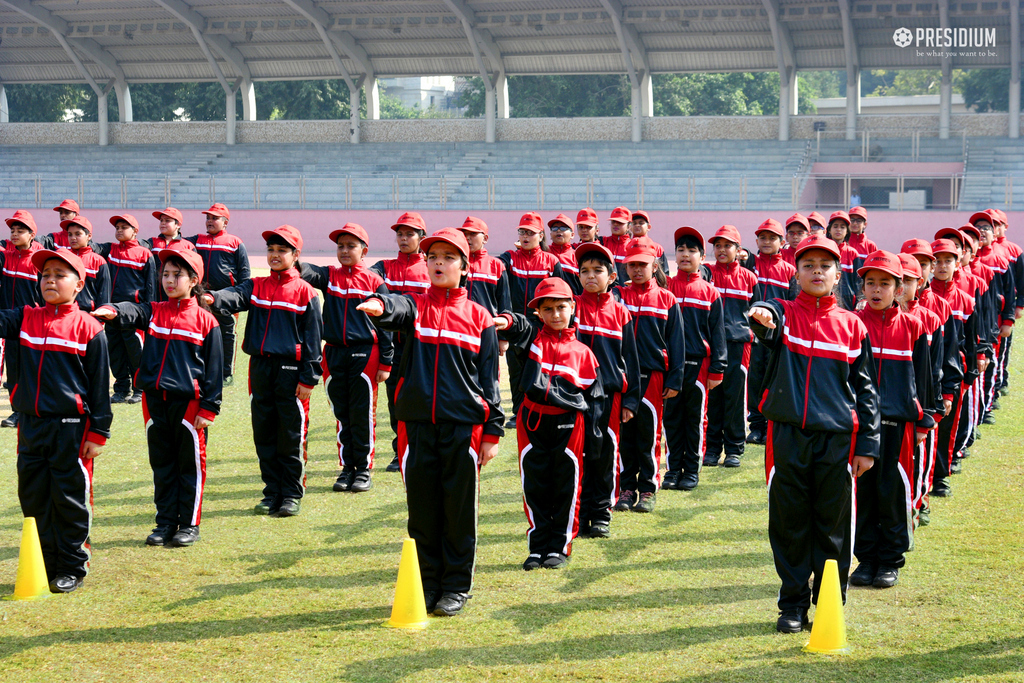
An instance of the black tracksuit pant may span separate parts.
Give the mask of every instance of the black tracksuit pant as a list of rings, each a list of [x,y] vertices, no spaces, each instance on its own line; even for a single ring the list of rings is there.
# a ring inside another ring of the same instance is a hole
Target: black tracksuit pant
[[[871,468],[856,480],[857,521],[854,551],[858,561],[874,565],[899,568],[905,565],[905,554],[912,546],[913,518],[913,493],[911,481],[915,443],[915,427],[913,423],[882,419],[881,425],[879,457]]]
[[[770,352],[764,344],[758,343],[751,343],[750,358],[747,380],[747,420],[751,432],[759,432],[765,435],[767,428],[767,421],[758,409],[762,396],[762,387],[764,378],[770,358]]]
[[[140,366],[143,346],[139,331],[131,328],[121,326],[116,319],[106,324],[111,371],[115,379],[113,388],[115,393],[129,394],[133,391],[134,377]]]
[[[224,378],[231,377],[234,373],[234,359],[236,339],[235,331],[236,323],[235,315],[221,313],[216,310],[211,310],[220,325],[223,350],[223,373]]]
[[[582,413],[559,411],[525,400],[518,416],[516,425],[519,463],[528,528],[527,534],[530,556],[542,560],[553,555],[571,555],[573,541],[579,530],[580,496],[583,472],[581,463],[584,440],[584,418]]]
[[[322,368],[326,393],[333,413],[336,419],[339,466],[348,471],[363,471],[372,469],[375,450],[375,418],[377,395],[376,375],[379,365],[379,347],[375,345],[340,347],[327,344],[324,349]]]
[[[584,415],[585,433],[583,474],[580,513],[580,519],[591,524],[609,524],[611,520],[611,508],[615,501],[621,410],[621,392],[604,397],[602,402],[594,407]],[[599,437],[595,437],[591,421],[595,422]]]
[[[401,468],[405,485],[409,518],[408,535],[416,541],[423,591],[468,593],[472,588],[476,554],[479,481],[479,453],[483,430],[482,425],[455,423],[400,422],[398,439]]]
[[[642,398],[636,414],[631,420],[621,425],[620,434],[620,473],[619,490],[643,493],[656,493],[660,485],[660,448],[663,405],[663,372],[642,370],[641,375],[641,386]]]
[[[966,414],[967,400],[966,385],[962,384],[954,394],[950,412],[939,423],[936,439],[937,443],[933,479],[944,479],[950,476],[950,468],[954,454],[958,452],[956,443],[961,430],[961,423],[966,422],[968,418]],[[966,439],[966,427],[963,431],[963,438]]]
[[[279,504],[285,498],[300,500],[305,492],[309,401],[301,401],[295,396],[299,373],[295,359],[286,359],[264,356],[251,356],[249,372],[250,406],[254,443],[264,484],[263,495],[270,503]]]
[[[996,388],[1000,389],[1008,387],[1008,370],[1013,337],[1012,329],[1010,336],[1002,339],[1000,347],[1000,371],[999,380]]]
[[[663,418],[667,448],[667,471],[699,474],[701,470],[707,431],[708,379],[708,369],[709,361],[706,357],[702,359],[689,359],[685,361],[683,383],[682,389],[677,396],[665,400]]]
[[[142,408],[146,430],[150,463],[154,478],[154,501],[156,508],[156,524],[176,527],[197,526],[201,523],[202,501],[206,476],[206,430],[196,430],[193,425],[200,405],[197,400],[166,398],[163,392],[146,391],[143,396]]]
[[[808,609],[812,601],[816,603],[821,580],[815,581],[813,592],[808,582],[812,574],[821,579],[826,559],[837,559],[840,584],[844,599],[852,559],[853,535],[853,478],[849,465],[854,443],[852,434],[804,430],[793,424],[769,421],[766,445],[766,464],[769,504],[769,538],[778,575],[782,582],[778,602],[779,611]]]
[[[750,342],[727,342],[727,354],[728,362],[721,385],[708,398],[708,428],[706,448],[706,455],[710,458],[718,459],[724,446],[725,455],[743,456],[746,432],[746,402],[747,370],[750,360]]]
[[[517,354],[513,351],[505,354],[506,359],[509,372],[509,379],[511,390],[513,409],[512,414],[518,416],[522,404],[524,399],[524,393],[519,389],[523,370],[523,365]]]
[[[88,563],[91,556],[89,541],[93,500],[93,460],[81,460],[80,454],[88,427],[88,418],[83,416],[53,417],[42,418],[22,413],[18,428],[18,493],[23,515],[35,518],[48,580],[65,573],[82,579],[88,574]]]

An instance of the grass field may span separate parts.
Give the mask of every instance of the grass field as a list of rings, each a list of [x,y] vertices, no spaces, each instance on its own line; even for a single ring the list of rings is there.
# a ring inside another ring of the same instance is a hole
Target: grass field
[[[92,572],[79,592],[32,603],[0,602],[0,681],[466,681],[470,680],[713,681],[1024,681],[1024,554],[1020,545],[1024,520],[1023,376],[1013,367],[1012,392],[953,482],[955,497],[933,501],[932,524],[920,531],[898,587],[890,590],[852,589],[845,612],[852,653],[842,658],[802,654],[808,636],[775,633],[777,581],[767,540],[767,511],[762,448],[750,447],[740,470],[707,469],[695,492],[663,491],[654,514],[615,513],[611,539],[576,541],[572,562],[566,570],[524,573],[525,527],[512,434],[503,441],[499,456],[481,474],[480,544],[474,597],[461,617],[433,620],[424,632],[386,629],[407,516],[400,477],[382,470],[390,458],[386,413],[381,410],[380,455],[371,493],[341,494],[330,491],[337,471],[334,425],[321,387],[313,396],[308,489],[301,516],[287,520],[252,516],[260,486],[247,409],[243,356],[238,364],[240,381],[226,390],[224,410],[211,432],[202,540],[190,549],[149,548],[142,544],[153,523],[152,485],[139,406],[115,406],[114,437],[96,463]],[[14,431],[0,430],[4,477],[0,483],[0,595],[13,592],[22,523],[16,492]]]

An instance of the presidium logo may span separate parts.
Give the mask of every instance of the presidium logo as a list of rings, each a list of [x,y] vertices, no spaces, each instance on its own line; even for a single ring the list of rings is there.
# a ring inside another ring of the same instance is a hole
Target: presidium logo
[[[894,44],[901,48],[907,48],[913,41],[913,34],[908,28],[902,27],[896,30],[893,35]]]
[[[996,28],[917,28],[914,32],[905,27],[900,27],[893,33],[893,41],[899,48],[905,48],[913,44],[917,47],[936,48],[987,48],[996,46]]]

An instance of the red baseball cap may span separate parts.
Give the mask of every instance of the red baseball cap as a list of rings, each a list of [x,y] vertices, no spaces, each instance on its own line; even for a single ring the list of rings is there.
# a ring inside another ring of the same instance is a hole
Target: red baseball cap
[[[938,239],[930,245],[934,256],[944,253],[949,254],[954,256],[958,256],[956,245],[950,239]]]
[[[420,244],[420,248],[424,254],[428,253],[430,246],[437,242],[443,242],[448,244],[455,248],[462,256],[468,259],[470,255],[470,251],[467,239],[461,230],[449,227],[446,227],[423,239]]]
[[[769,218],[764,221],[755,231],[755,235],[758,235],[762,232],[766,231],[781,237],[785,237],[785,230],[781,224],[775,219]]]
[[[898,256],[900,260],[903,271],[903,277],[914,277],[918,279],[922,279],[923,275],[920,264],[914,256],[908,253],[901,253]]]
[[[586,225],[592,227],[597,226],[599,221],[596,212],[592,209],[588,207],[579,211],[576,218],[576,225]]]
[[[194,250],[178,247],[175,243],[165,248],[160,250],[159,255],[161,263],[166,263],[169,259],[174,258],[178,259],[186,263],[197,275],[200,282],[202,282],[204,277],[204,267],[202,257]]]
[[[806,216],[799,213],[795,213],[787,219],[787,220],[785,225],[787,229],[791,224],[796,223],[802,226],[809,231],[810,227],[809,222]]]
[[[72,199],[64,199],[59,205],[53,208],[53,211],[59,211],[63,210],[72,211],[76,213],[80,213],[80,208],[76,201]]]
[[[461,230],[465,232],[488,234],[488,225],[482,220],[473,216],[468,216],[463,223]]]
[[[181,225],[183,222],[183,217],[180,211],[173,207],[168,207],[161,211],[154,211],[152,215],[158,219],[165,215],[175,220]]]
[[[125,214],[112,216],[109,220],[110,224],[116,227],[116,223],[122,220],[128,223],[137,230],[139,230],[139,224],[137,219],[132,214]]]
[[[620,222],[630,222],[632,219],[632,213],[626,206],[620,206],[613,209],[610,216],[610,220]]]
[[[964,241],[964,235],[959,229],[950,227],[945,227],[940,229],[935,233],[934,238],[935,240],[946,239],[954,239],[962,245]]]
[[[931,244],[927,241],[915,238],[904,242],[901,248],[901,252],[913,256],[924,256],[934,260],[935,258],[931,248]]]
[[[28,227],[33,235],[38,231],[33,217],[31,213],[25,210],[20,209],[15,211],[12,217],[5,220],[9,228],[14,223],[20,223]]]
[[[598,242],[589,242],[578,245],[575,250],[576,261],[579,263],[589,254],[593,252],[597,252],[603,255],[605,259],[614,264],[614,256],[611,251]]]
[[[630,241],[627,247],[623,261],[625,263],[635,262],[646,263],[653,263],[657,258],[657,254],[652,241],[648,240],[635,239]]]
[[[568,216],[563,213],[559,213],[554,219],[548,221],[547,225],[550,228],[557,224],[561,224],[566,226],[570,228],[570,229],[574,227],[574,224]]]
[[[285,224],[278,227],[272,230],[263,232],[262,236],[264,240],[268,240],[275,235],[283,239],[288,244],[297,250],[301,251],[303,244],[303,239],[298,229],[293,226]]]
[[[739,232],[735,226],[729,225],[723,225],[717,230],[713,236],[708,239],[708,242],[713,245],[716,239],[725,239],[737,245],[737,246],[741,245],[741,240]]]
[[[811,235],[801,241],[795,251],[794,258],[794,262],[799,261],[800,257],[806,252],[815,249],[825,250],[837,259],[841,259],[841,253],[838,247],[834,241],[822,235]]]
[[[395,224],[391,225],[392,230],[397,231],[399,227],[409,227],[415,229],[426,231],[426,226],[422,217],[417,212],[406,212],[401,215]]]
[[[971,215],[968,222],[973,225],[976,221],[983,220],[994,225],[998,220],[993,214],[993,209],[987,209],[987,210],[976,212]]]
[[[972,224],[967,224],[960,227],[959,231],[966,236],[970,236],[976,241],[980,241],[981,237],[981,231],[976,227]]]
[[[867,210],[862,206],[856,206],[851,208],[848,215],[852,218],[854,216],[859,216],[867,221]]]
[[[834,220],[839,219],[845,221],[848,226],[849,226],[851,222],[849,213],[848,215],[846,211],[838,210],[840,211],[833,212],[828,219],[828,223],[831,224]]]
[[[688,226],[683,226],[674,231],[674,243],[678,244],[679,241],[682,236],[688,235],[694,238],[701,244],[703,244],[704,239],[701,233],[695,228]]]
[[[639,217],[649,224],[651,224],[651,221],[649,215],[646,211],[641,210],[637,210],[632,213],[632,221]]]
[[[901,262],[898,256],[889,252],[882,250],[878,250],[868,255],[862,267],[858,269],[857,274],[862,277],[870,270],[879,270],[893,276],[898,280],[902,280],[903,276],[903,270]]]
[[[86,231],[91,235],[93,231],[92,223],[86,217],[79,215],[72,219],[61,221],[59,226],[66,231],[71,225],[77,225]]]
[[[990,213],[994,214],[994,216],[998,218],[1001,224],[1008,225],[1008,219],[1007,214],[1003,211],[999,209],[989,209]]]
[[[532,308],[536,308],[542,300],[550,298],[574,300],[574,295],[570,287],[562,278],[556,277],[548,277],[541,281],[535,289],[534,298],[529,301],[528,307]]]
[[[815,223],[823,228],[826,227],[826,224],[824,216],[816,211],[814,211],[809,214],[807,218],[809,223]]]
[[[230,219],[230,213],[227,207],[222,203],[214,203],[208,210],[201,212],[204,214],[217,217],[222,217],[226,219]]]
[[[33,253],[31,260],[32,264],[38,271],[42,271],[45,262],[50,259],[57,259],[63,261],[73,269],[78,275],[80,280],[86,279],[86,268],[83,262],[79,256],[69,249],[50,250],[46,249],[42,249]]]
[[[534,232],[543,232],[542,220],[539,214],[535,212],[526,212],[520,219],[518,228],[530,230]]]
[[[368,246],[369,241],[367,232],[361,225],[354,223],[347,223],[340,228],[333,231],[329,234],[329,239],[336,243],[339,237],[343,234],[347,234],[355,237],[360,240],[363,244]]]

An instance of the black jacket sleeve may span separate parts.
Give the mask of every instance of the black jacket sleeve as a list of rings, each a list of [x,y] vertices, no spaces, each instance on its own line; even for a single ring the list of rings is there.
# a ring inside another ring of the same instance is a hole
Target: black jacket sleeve
[[[110,402],[109,385],[110,369],[107,341],[104,330],[100,330],[88,343],[83,361],[84,369],[88,380],[89,424],[89,431],[109,439],[113,416]]]
[[[392,333],[390,331],[378,328],[377,331],[379,355],[379,361],[380,365],[389,366],[393,366],[395,362],[395,350]],[[388,295],[388,290],[386,285],[382,283],[378,287],[376,291],[377,295]]]
[[[301,278],[312,286],[326,293],[329,282],[329,267],[313,265],[302,261],[300,274]]]
[[[90,240],[90,246],[93,250],[96,253],[105,259],[109,259],[109,256],[112,244],[111,242],[99,243]]]
[[[942,389],[941,393],[945,396],[954,396],[964,380],[964,369],[960,359],[960,340],[957,333],[956,321],[951,314],[942,329],[943,356],[942,360],[941,383]]]
[[[1016,308],[1024,308],[1024,253],[1023,253],[1010,263],[1009,267],[1013,273],[1015,291],[1014,298]]]
[[[915,342],[912,357],[914,368],[917,397],[923,412],[923,417],[917,421],[916,425],[919,430],[929,430],[935,426],[935,421],[931,413],[931,409],[935,404],[933,377],[934,366],[931,360],[929,343],[926,334],[922,333]]]
[[[725,336],[724,315],[724,305],[722,299],[718,297],[710,306],[708,319],[710,336],[709,343],[710,350],[709,355],[709,374],[724,374],[728,363],[728,350]]]
[[[249,258],[244,243],[239,242],[235,255],[236,262],[234,271],[236,275],[235,283],[238,284],[251,279],[251,272]]]
[[[508,341],[514,352],[521,355],[529,349],[540,328],[530,322],[529,318],[523,314],[510,311],[507,315],[511,320],[510,326],[504,330],[496,332],[499,338]]]
[[[309,300],[306,311],[299,316],[299,324],[302,331],[302,355],[299,367],[299,383],[311,387],[316,387],[322,372],[321,359],[322,361],[321,344],[323,326],[319,298],[314,297]]]
[[[639,359],[634,330],[635,321],[631,320],[623,326],[622,335],[622,353],[625,370],[626,383],[627,387],[621,398],[621,407],[637,414],[642,397],[641,392],[641,373]]]
[[[1011,262],[1003,273],[997,274],[1001,282],[1000,292],[1003,297],[1003,303],[999,319],[1000,324],[1007,323],[1012,325],[1015,319],[1016,288],[1014,278],[1013,265]]]
[[[145,301],[150,302],[157,300],[157,292],[160,268],[157,259],[151,256],[144,270],[145,286],[144,294],[145,296]]]
[[[664,377],[664,388],[678,391],[682,389],[683,375],[685,364],[685,344],[682,314],[677,303],[673,303],[669,310],[666,328],[666,337],[669,366]]]
[[[762,308],[771,312],[773,316],[773,320],[775,324],[775,328],[769,328],[762,325],[752,317],[748,319],[752,331],[759,341],[763,343],[769,348],[775,348],[779,339],[784,320],[784,311],[782,306],[776,298],[766,302],[760,302],[751,308]]]
[[[18,338],[22,324],[24,308],[19,306],[19,308],[7,310],[0,310],[0,338],[9,340]],[[9,371],[12,360],[9,357],[6,362]],[[0,253],[0,259],[2,259],[2,253]]]
[[[983,345],[979,344],[977,332],[978,314],[976,309],[967,319],[963,324],[963,350],[965,362],[964,383],[969,385],[973,383],[979,375],[978,364],[978,353],[984,353]]]
[[[370,270],[378,275],[383,279],[385,279],[385,271],[384,264],[383,260],[379,260],[371,266],[370,266],[369,270]]]
[[[249,310],[251,303],[251,299],[254,286],[254,281],[250,279],[242,283],[229,288],[210,293],[214,300],[214,307],[219,311],[226,314],[235,314],[240,312]]]
[[[501,438],[504,434],[503,426],[505,419],[501,404],[499,381],[499,361],[498,338],[493,324],[481,330],[481,344],[477,361],[478,381],[483,393],[483,400],[487,403],[489,411],[488,418],[483,427],[483,433],[492,437]]]
[[[94,303],[94,309],[100,306],[111,302],[111,298],[112,286],[108,264],[101,264],[98,269],[96,276],[96,281],[97,285]]]
[[[222,400],[223,382],[223,347],[220,326],[213,328],[203,341],[201,352],[204,364],[204,369],[200,389],[200,408],[219,415]]]
[[[856,398],[856,409],[859,425],[853,455],[869,457],[875,459],[879,458],[880,438],[880,413],[878,407],[877,391],[874,382],[875,370],[869,336],[865,335],[861,345],[861,352],[850,366],[849,382]]]
[[[387,294],[375,294],[369,298],[375,298],[380,300],[385,311],[380,317],[370,317],[373,324],[381,329],[392,331],[407,332],[413,332],[417,311],[415,301],[411,295]]]
[[[121,327],[127,329],[135,329],[144,330],[148,329],[152,314],[152,305],[148,303],[142,303],[138,304],[129,302],[110,304],[118,313],[118,321]]]
[[[508,313],[512,312],[510,287],[507,267],[502,270],[501,276],[499,277],[496,289],[496,301],[498,314]]]

